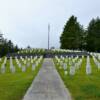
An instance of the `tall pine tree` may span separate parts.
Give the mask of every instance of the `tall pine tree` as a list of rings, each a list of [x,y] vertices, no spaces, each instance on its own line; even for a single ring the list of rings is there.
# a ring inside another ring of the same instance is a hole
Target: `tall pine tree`
[[[88,33],[87,38],[87,50],[90,51],[97,51],[98,52],[99,51],[100,53],[100,19],[98,16],[96,19],[92,19],[89,24],[87,32]]]
[[[72,15],[67,22],[65,26],[62,35],[61,33],[60,41],[61,45],[61,49],[78,49],[82,48],[81,45],[82,47],[82,42],[83,32],[83,28],[77,21],[77,17],[75,17]]]

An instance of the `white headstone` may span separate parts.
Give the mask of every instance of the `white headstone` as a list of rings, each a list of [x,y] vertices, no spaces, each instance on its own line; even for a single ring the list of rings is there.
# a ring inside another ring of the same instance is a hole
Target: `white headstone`
[[[1,73],[4,74],[6,70],[5,64],[2,64],[1,69]]]
[[[13,73],[15,73],[15,68],[14,65],[11,69],[10,67],[10,71]]]
[[[29,61],[28,63],[27,61],[27,67],[31,66],[30,65]]]
[[[71,76],[75,75],[75,66],[73,62],[72,65],[70,67],[70,75],[73,75]]]
[[[32,71],[34,71],[36,66],[35,64],[32,64]]]
[[[88,75],[92,73],[91,69],[90,60],[89,55],[87,58],[86,71],[87,76]]]
[[[24,66],[22,66],[22,72],[25,72],[26,71],[26,67]]]
[[[64,70],[68,69],[67,68],[67,63],[64,63],[63,66]]]

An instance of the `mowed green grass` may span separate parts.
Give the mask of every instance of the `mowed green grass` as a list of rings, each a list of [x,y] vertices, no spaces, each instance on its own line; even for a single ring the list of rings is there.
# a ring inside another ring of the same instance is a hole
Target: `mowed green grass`
[[[27,68],[27,71],[25,72],[21,72],[21,71],[20,67],[19,69],[15,62],[14,60],[14,64],[16,68],[17,69],[15,73],[11,73],[9,69],[9,61],[7,61],[6,69],[6,73],[4,74],[0,74],[0,100],[22,100],[22,99],[26,92],[29,87],[37,74],[40,68],[42,63],[38,66],[36,68],[33,72],[31,69],[31,67]]]
[[[86,75],[86,70],[85,72],[86,64],[86,58],[84,58],[82,64],[81,68],[78,70],[77,71],[75,75],[74,76],[70,76],[68,73],[68,75],[64,75],[64,71],[63,69],[59,69],[59,66],[56,65],[56,62],[55,64],[58,71],[61,77],[64,82],[65,86],[69,89],[69,91],[71,94],[73,100],[100,100],[100,70],[98,70],[96,65],[95,65],[93,60],[92,58],[90,59],[92,70],[92,74],[90,75]],[[68,69],[69,71],[69,68]]]

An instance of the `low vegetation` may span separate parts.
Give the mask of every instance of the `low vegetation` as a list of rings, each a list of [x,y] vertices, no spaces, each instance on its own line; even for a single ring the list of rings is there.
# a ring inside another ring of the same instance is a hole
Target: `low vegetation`
[[[73,100],[100,100],[100,78],[99,80],[100,76],[100,70],[98,70],[98,69],[94,62],[92,58],[90,58],[91,67],[92,71],[93,72],[89,75],[86,74],[86,58],[83,58],[82,64],[80,69],[76,71],[75,75],[71,76],[70,74],[69,76],[69,72],[67,75],[65,75],[63,67],[62,69],[58,67],[60,67],[56,62],[54,58],[54,60],[57,70],[59,73],[61,77],[64,82],[65,85],[69,90],[73,98]],[[69,71],[69,67],[70,67],[69,65],[67,71]]]
[[[22,99],[26,92],[29,87],[37,74],[41,66],[42,62],[36,67],[34,71],[31,70],[31,66],[30,68],[29,66],[25,72],[23,72],[21,70],[16,63],[15,59],[14,61],[13,59],[13,63],[16,68],[16,72],[15,73],[11,73],[9,69],[9,66],[10,62],[11,61],[7,60],[6,67],[6,73],[2,74],[0,74],[0,100],[22,100]]]

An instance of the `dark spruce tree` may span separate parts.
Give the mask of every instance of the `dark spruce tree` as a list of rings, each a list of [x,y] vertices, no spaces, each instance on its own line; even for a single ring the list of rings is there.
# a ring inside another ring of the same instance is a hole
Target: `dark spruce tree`
[[[82,26],[77,22],[77,17],[76,17],[72,15],[69,19],[64,27],[63,33],[61,34],[60,41],[61,45],[61,49],[74,49],[72,50],[77,49],[83,49],[83,35],[84,31]]]
[[[96,19],[92,19],[89,24],[87,31],[88,35],[87,36],[87,50],[90,51],[100,52],[100,19],[98,16]]]
[[[7,41],[9,40],[3,38],[2,34],[0,34],[0,57],[4,56],[9,53],[13,53],[19,51],[19,49],[17,45],[15,47],[11,40]]]

